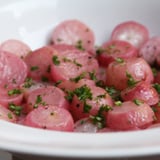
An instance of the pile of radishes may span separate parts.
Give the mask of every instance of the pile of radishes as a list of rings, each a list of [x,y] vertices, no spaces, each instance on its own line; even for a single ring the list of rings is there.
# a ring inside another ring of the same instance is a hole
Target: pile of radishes
[[[40,48],[33,50],[27,45],[19,40],[11,39],[1,43],[0,48],[0,119],[32,127],[51,130],[77,132],[109,132],[120,131],[137,130],[156,127],[160,126],[160,105],[159,101],[160,87],[160,74],[159,70],[160,62],[160,37],[150,37],[148,29],[143,25],[137,22],[133,21],[124,22],[116,26],[111,33],[111,37],[107,40],[102,45],[97,47],[95,43],[95,39],[93,31],[85,24],[77,20],[68,20],[61,23],[54,28],[51,37],[51,44],[46,44]]]

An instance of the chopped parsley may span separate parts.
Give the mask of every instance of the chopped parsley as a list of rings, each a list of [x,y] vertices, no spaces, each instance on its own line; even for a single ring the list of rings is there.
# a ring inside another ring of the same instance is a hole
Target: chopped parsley
[[[72,60],[66,57],[64,57],[63,60],[65,62],[72,62]]]
[[[122,63],[124,62],[124,59],[120,58],[116,58],[115,60],[117,61],[115,62]]]
[[[100,107],[98,112],[97,115],[92,116],[94,115],[90,116],[91,121],[92,119],[93,124],[96,124],[98,127],[100,129],[105,127],[105,119],[104,112],[108,112],[108,111],[112,110],[112,107],[108,105],[101,105],[101,107]]]
[[[13,119],[13,117],[12,113],[9,112],[8,114],[8,118],[11,119]]]
[[[19,106],[12,103],[9,104],[9,109],[18,116],[20,116],[22,111],[22,106]]]
[[[12,89],[14,90],[9,90],[8,93],[9,96],[21,94],[23,92],[19,89]]]
[[[144,101],[142,101],[138,99],[134,99],[133,102],[138,106],[144,103],[142,102]]]
[[[136,81],[132,76],[130,73],[126,72],[126,77],[128,78],[127,83],[129,87],[132,87],[136,85],[139,81]]]
[[[78,76],[74,78],[70,78],[70,80],[76,83],[80,81],[81,79],[85,78],[86,73],[84,72]]]
[[[104,123],[104,118],[101,116],[97,115],[93,116],[91,114],[90,118],[93,124],[94,124],[100,129],[104,128],[105,124]]]
[[[47,77],[43,76],[41,78],[42,82],[48,82],[49,80]]]
[[[99,55],[105,52],[105,49],[104,49],[100,47],[99,46],[96,50],[96,54]]]
[[[153,85],[153,86],[160,95],[160,84],[156,83],[154,84]]]
[[[105,87],[105,89],[107,92],[112,98],[112,99],[116,100],[120,100],[121,99],[120,95],[120,91],[116,89],[114,89],[116,88],[112,86],[110,87]]]
[[[36,104],[38,104],[42,102],[42,98],[41,95],[38,95],[36,100]]]
[[[92,106],[86,103],[86,101],[84,102],[83,111],[85,113],[89,113],[90,109],[91,111]]]
[[[156,68],[152,67],[151,70],[152,68],[152,72],[154,76],[158,76],[157,75],[158,72]]]
[[[82,67],[82,64],[78,63],[75,58],[73,61],[73,62],[76,66],[81,67]]]
[[[70,102],[72,102],[74,94],[74,91],[66,91],[67,96],[64,97]]]
[[[92,98],[92,94],[90,88],[89,88],[85,85],[84,85],[79,88],[77,88],[73,91],[66,91],[67,96],[65,97],[69,102],[73,102],[72,101],[75,94],[77,96],[79,100],[83,102],[83,111],[84,113],[88,113],[92,107],[91,105],[87,104],[87,102],[85,102],[89,99],[90,101]],[[79,104],[76,106],[79,107]]]
[[[100,110],[99,108],[98,114],[102,114],[104,111],[107,112],[113,109],[112,108],[112,107],[108,105],[101,105]]]
[[[97,79],[95,71],[91,72],[89,72],[89,76],[91,80],[96,81]]]
[[[100,80],[96,81],[96,86],[103,88],[105,88],[106,85],[105,84],[103,80]]]
[[[154,111],[152,112],[157,112],[157,108],[155,108],[154,106],[150,108]]]
[[[122,102],[120,101],[116,101],[113,103],[117,106],[121,106],[122,104]]]
[[[77,41],[77,42],[75,46],[77,49],[84,51],[85,50],[82,43],[82,40],[81,40]]]
[[[98,95],[97,98],[105,98],[106,97],[106,93],[104,94]]]
[[[78,98],[80,101],[84,101],[88,99],[92,100],[92,96],[91,89],[85,85],[81,86],[80,88],[76,88],[74,91],[74,93]]]
[[[60,59],[59,61],[58,56],[54,56],[53,55],[52,60],[55,65],[59,65],[60,63]]]
[[[36,101],[33,107],[36,108],[39,106],[37,105],[47,105],[45,104],[47,103],[43,102],[42,97],[41,95],[38,95],[36,99]]]
[[[54,86],[57,86],[62,83],[62,80],[58,80],[58,81],[54,83]]]
[[[35,71],[39,69],[39,67],[37,66],[31,66],[30,70],[33,71]]]
[[[33,84],[34,86],[34,83],[32,79],[33,78],[26,78],[26,79],[23,85],[24,88],[30,88]]]
[[[110,45],[105,48],[105,52],[108,54],[113,54],[122,52],[118,49],[117,49],[115,44],[112,44]]]

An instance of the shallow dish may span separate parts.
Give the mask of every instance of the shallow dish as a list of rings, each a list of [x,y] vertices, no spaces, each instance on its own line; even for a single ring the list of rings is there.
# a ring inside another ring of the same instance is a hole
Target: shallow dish
[[[1,22],[0,33],[0,41],[3,41],[12,38],[20,39],[28,44],[33,49],[40,47],[47,43],[49,40],[49,35],[52,31],[53,27],[61,21],[68,19],[78,19],[89,25],[94,31],[96,35],[98,44],[109,38],[111,31],[114,27],[114,26],[123,21],[130,20],[139,21],[148,27],[152,35],[160,35],[159,25],[160,27],[160,20],[158,16],[160,13],[160,0],[123,0],[119,1],[115,0],[83,0],[79,1],[73,0],[41,0],[37,1],[27,0],[7,0],[5,1],[0,1],[0,18]],[[66,133],[50,131],[43,131],[45,130],[31,128],[9,123],[8,122],[0,121],[0,148],[12,152],[21,153],[52,157],[98,158],[142,156],[147,155],[160,154],[160,140],[159,135],[160,129],[153,129],[141,131],[95,134],[70,133]]]

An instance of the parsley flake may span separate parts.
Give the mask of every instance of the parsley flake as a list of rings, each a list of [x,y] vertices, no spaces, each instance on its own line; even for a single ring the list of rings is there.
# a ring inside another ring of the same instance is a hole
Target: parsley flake
[[[8,93],[9,96],[21,94],[22,93],[20,89],[12,89],[14,90],[9,90]]]
[[[124,62],[124,59],[120,58],[116,58],[115,60],[117,61],[115,62],[122,63]]]
[[[78,98],[80,101],[84,101],[88,99],[92,100],[92,96],[91,89],[85,85],[81,86],[80,88],[76,88],[74,91],[74,93]]]
[[[132,87],[136,85],[139,81],[135,81],[135,80],[130,73],[126,72],[126,77],[128,78],[127,83],[129,87]]]
[[[33,84],[34,86],[34,83],[32,79],[33,78],[26,78],[26,79],[23,85],[24,88],[30,88]]]
[[[39,67],[37,66],[31,66],[30,70],[33,71],[35,71],[39,69]]]
[[[91,80],[96,81],[97,79],[95,71],[91,72],[89,72],[89,76]]]
[[[18,116],[20,116],[22,111],[22,106],[19,106],[12,103],[9,104],[9,109]]]
[[[54,56],[53,55],[52,60],[55,65],[59,65],[60,63],[60,59],[59,61],[58,56]]]
[[[42,82],[48,82],[49,80],[47,77],[43,76],[41,78]]]
[[[142,102],[144,101],[142,101],[138,99],[134,99],[133,102],[138,106],[144,103]]]
[[[72,102],[74,94],[74,91],[66,91],[66,94],[68,94],[64,97],[71,103]]]
[[[80,81],[81,79],[85,78],[86,73],[84,72],[78,76],[74,78],[70,78],[70,80],[76,83]]]
[[[153,85],[153,86],[160,95],[160,84],[156,83],[154,84]]]
[[[117,106],[121,106],[122,104],[122,102],[120,101],[116,101],[113,103]]]
[[[105,52],[105,49],[101,48],[102,47],[97,47],[96,52],[97,56]]]
[[[77,42],[75,46],[77,49],[84,51],[85,50],[82,43],[82,40],[81,40],[77,41]]]
[[[12,113],[9,112],[8,114],[8,118],[11,119],[13,119],[13,117]]]
[[[82,67],[82,64],[78,63],[75,58],[73,61],[73,62],[76,66],[81,67]]]
[[[96,124],[99,129],[106,127],[105,126],[105,117],[103,113],[106,112],[110,111],[111,109],[112,111],[112,107],[108,105],[101,105],[101,108],[100,106],[99,110],[97,114],[93,116],[94,115],[90,116],[91,121],[92,119],[93,124]]]
[[[90,109],[91,111],[92,106],[90,105],[85,102],[84,101],[83,112],[85,113],[89,113]]]
[[[112,86],[110,87],[105,87],[105,89],[107,92],[112,98],[112,99],[116,100],[120,100],[121,99],[120,96],[120,91],[116,89],[114,89],[116,88]]]
[[[39,106],[37,105],[44,105],[42,106],[46,105],[46,103],[42,101],[42,96],[40,95],[38,95],[36,99],[36,101],[33,107],[36,108]]]
[[[62,80],[58,80],[58,81],[54,83],[54,86],[57,86],[62,83]]]

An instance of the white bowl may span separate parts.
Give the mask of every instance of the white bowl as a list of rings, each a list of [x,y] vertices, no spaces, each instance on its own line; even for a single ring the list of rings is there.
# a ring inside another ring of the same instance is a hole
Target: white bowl
[[[0,0],[0,41],[3,41],[7,39],[14,38],[19,39],[27,43],[33,49],[43,46],[49,40],[49,36],[54,26],[63,20],[70,19],[78,19],[89,25],[95,32],[97,44],[99,44],[108,39],[114,26],[121,22],[128,20],[135,20],[145,25],[149,28],[151,35],[160,35],[160,18],[158,18],[160,14],[160,0],[81,0],[40,0],[36,1],[30,0],[6,0],[4,1]],[[38,155],[40,156],[57,157],[84,158],[88,157],[91,158],[127,157],[160,154],[160,129],[150,129],[142,131],[122,132],[99,134],[66,133],[51,131],[47,131],[26,127],[2,121],[0,121],[0,148],[14,153]]]

